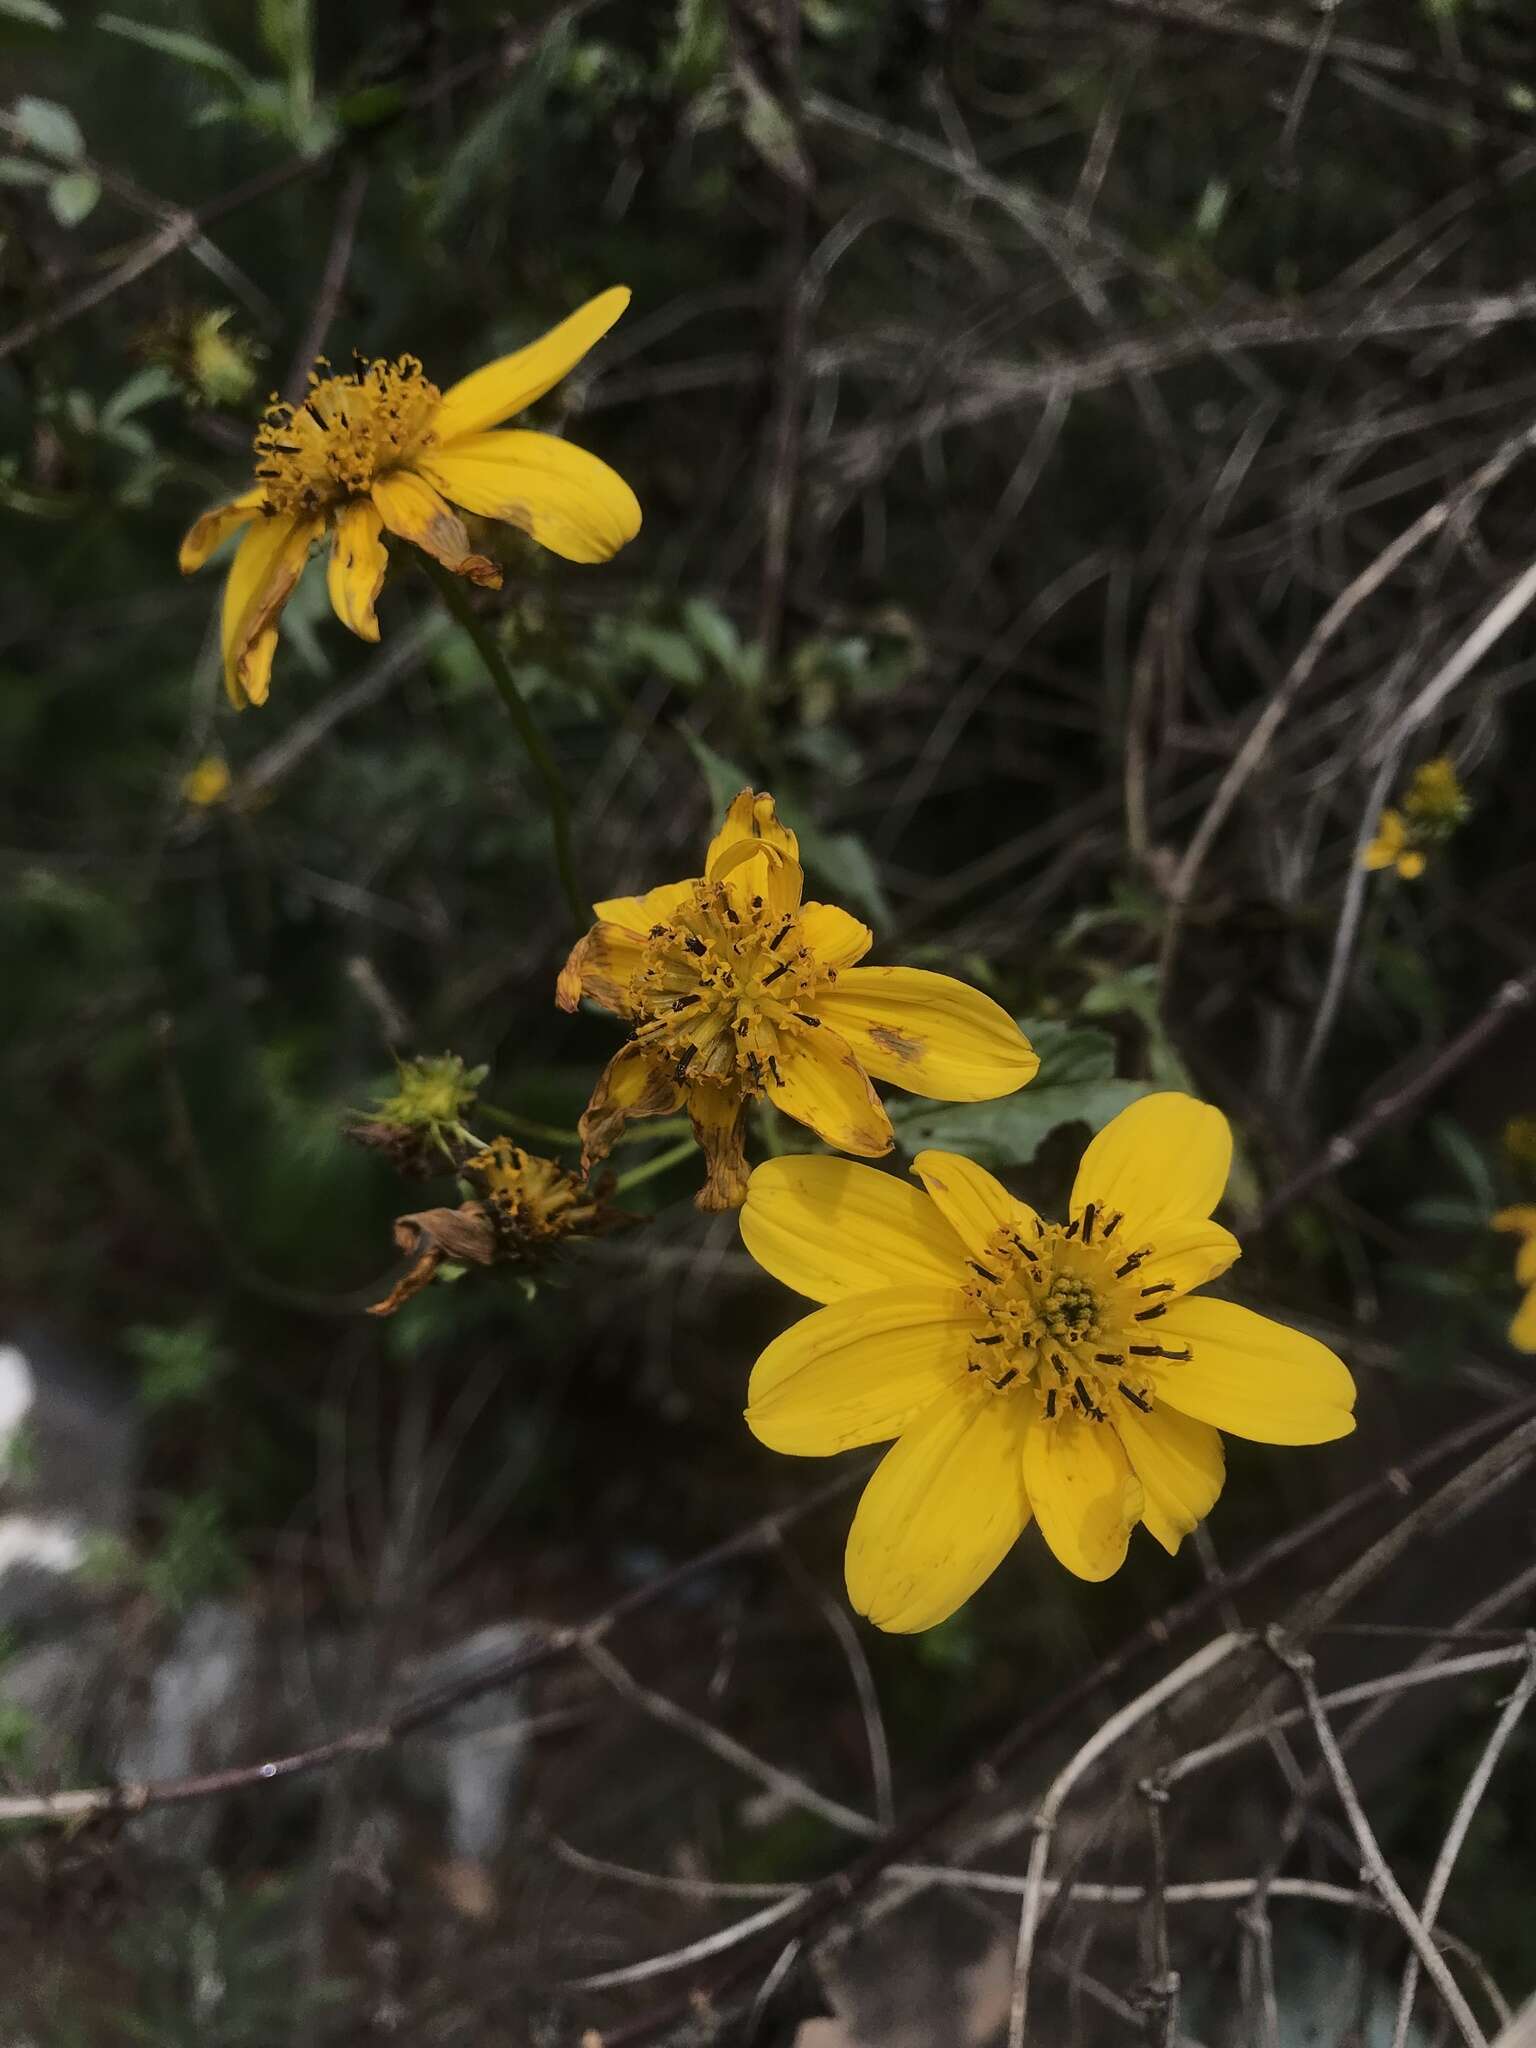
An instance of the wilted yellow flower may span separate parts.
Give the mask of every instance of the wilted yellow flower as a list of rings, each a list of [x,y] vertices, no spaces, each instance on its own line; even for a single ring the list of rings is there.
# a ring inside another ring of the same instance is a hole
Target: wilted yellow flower
[[[1469,814],[1470,806],[1451,758],[1442,755],[1417,767],[1398,808],[1388,807],[1382,811],[1376,836],[1364,850],[1360,864],[1366,871],[1393,868],[1402,879],[1415,880],[1426,871],[1428,852],[1445,843]]]
[[[370,1308],[369,1314],[387,1317],[424,1290],[445,1263],[488,1267],[500,1263],[534,1264],[564,1238],[595,1235],[632,1220],[608,1204],[605,1189],[594,1190],[554,1160],[525,1152],[503,1137],[465,1160],[460,1170],[481,1199],[396,1218],[395,1243],[413,1259],[411,1267],[385,1299]]]
[[[708,849],[703,876],[593,905],[598,921],[574,948],[557,984],[557,1000],[570,1011],[584,994],[633,1025],[633,1037],[605,1068],[581,1121],[584,1166],[607,1155],[628,1120],[687,1108],[708,1167],[698,1206],[716,1210],[738,1206],[746,1191],[745,1120],[748,1105],[764,1096],[837,1149],[873,1158],[891,1149],[893,1130],[869,1076],[945,1101],[981,1101],[1013,1093],[1037,1073],[1039,1060],[1011,1017],[993,1000],[950,976],[910,967],[858,967],[873,941],[869,928],[835,905],[803,901],[797,837],[778,821],[772,796],[742,790]]]
[[[1515,1266],[1515,1282],[1526,1291],[1508,1332],[1509,1342],[1522,1352],[1536,1353],[1536,1205],[1520,1204],[1499,1211],[1492,1219],[1492,1228],[1517,1235],[1520,1239]]]
[[[231,787],[231,775],[226,761],[221,756],[211,755],[201,759],[183,779],[181,786],[182,795],[188,803],[201,808],[214,806],[223,800]]]
[[[1175,1092],[1137,1100],[1090,1142],[1076,1177],[1067,1225],[1047,1223],[969,1159],[923,1152],[913,1166],[926,1192],[852,1162],[812,1157],[774,1159],[755,1169],[741,1216],[742,1239],[760,1266],[823,1306],[771,1344],[752,1370],[746,1421],[761,1441],[779,1452],[816,1457],[896,1438],[863,1494],[849,1537],[845,1567],[851,1603],[881,1628],[910,1633],[942,1622],[990,1575],[1033,1517],[1056,1558],[1081,1578],[1100,1581],[1118,1570],[1138,1520],[1171,1553],[1213,1506],[1225,1478],[1220,1430],[1268,1444],[1319,1444],[1350,1432],[1355,1386],[1344,1364],[1318,1341],[1228,1301],[1188,1298],[1240,1256],[1236,1239],[1209,1218],[1226,1185],[1232,1136],[1220,1111]]]
[[[380,637],[375,605],[386,571],[385,530],[477,583],[498,588],[501,573],[488,558],[472,552],[466,526],[449,505],[521,528],[537,542],[573,562],[605,561],[640,530],[641,512],[630,487],[601,460],[555,436],[529,431],[488,432],[542,396],[570,371],[622,314],[631,293],[619,286],[598,296],[538,340],[440,391],[414,357],[361,362],[351,374],[312,374],[308,396],[297,408],[273,401],[255,437],[256,479],[251,489],[200,517],[181,544],[182,572],[199,569],[224,539],[242,531],[224,593],[222,641],[226,686],[236,706],[266,701],[280,615],[316,542],[329,534],[328,589],[335,615],[365,641]]]

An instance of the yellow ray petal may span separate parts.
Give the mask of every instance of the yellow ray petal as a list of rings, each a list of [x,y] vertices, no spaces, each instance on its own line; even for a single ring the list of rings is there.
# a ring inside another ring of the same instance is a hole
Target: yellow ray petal
[[[543,433],[515,430],[464,437],[419,459],[418,471],[447,498],[469,512],[515,526],[561,557],[580,563],[605,562],[639,532],[642,512],[630,486],[599,458],[563,440]]]
[[[749,1383],[746,1419],[754,1434],[771,1449],[793,1455],[822,1456],[895,1437],[940,1394],[961,1391],[969,1376],[966,1346],[978,1320],[963,1313],[965,1299],[958,1288],[906,1285],[837,1302],[802,1319],[766,1348],[754,1366]]]
[[[589,1172],[594,1163],[606,1157],[628,1121],[673,1112],[683,1100],[683,1092],[666,1064],[652,1059],[644,1047],[630,1042],[620,1049],[604,1070],[577,1125],[583,1142],[582,1169]]]
[[[644,943],[624,927],[599,921],[577,942],[558,978],[556,996],[560,1009],[575,1011],[582,996],[587,996],[611,1012],[624,1015],[629,1009],[627,993],[644,960]]]
[[[1156,1325],[1159,1340],[1170,1348],[1186,1344],[1193,1354],[1188,1361],[1146,1361],[1158,1401],[1232,1434],[1260,1442],[1297,1445],[1329,1442],[1353,1431],[1354,1381],[1342,1361],[1318,1340],[1235,1304],[1193,1297],[1176,1303]]]
[[[721,1212],[740,1207],[748,1188],[748,1168],[745,1150],[746,1103],[739,1091],[731,1085],[701,1081],[688,1088],[686,1100],[694,1132],[705,1158],[706,1183],[695,1198],[695,1206],[706,1212]]]
[[[669,921],[676,908],[691,896],[694,885],[690,880],[660,885],[643,894],[599,901],[592,906],[595,917],[601,922],[614,924],[642,937],[646,936],[656,924]]]
[[[1079,1166],[1071,1197],[1071,1212],[1075,1216],[1091,1201],[1101,1213],[1124,1212],[1118,1236],[1129,1248],[1156,1242],[1159,1232],[1181,1231],[1197,1220],[1208,1218],[1221,1198],[1230,1167],[1232,1144],[1230,1129],[1222,1112],[1183,1093],[1169,1092],[1145,1096],[1121,1111],[1090,1143]]]
[[[1235,1236],[1213,1221],[1204,1220],[1161,1231],[1153,1246],[1153,1255],[1137,1271],[1137,1283],[1143,1287],[1167,1282],[1178,1296],[1192,1292],[1222,1274],[1241,1256],[1241,1247]],[[1132,1249],[1126,1224],[1119,1228],[1115,1239]]]
[[[179,553],[179,565],[183,574],[192,573],[203,565],[226,538],[249,523],[259,511],[264,501],[264,487],[257,486],[234,499],[209,510],[194,523],[182,541]]]
[[[831,1030],[824,1028],[796,1040],[784,1040],[777,1059],[778,1077],[769,1076],[764,1084],[776,1107],[812,1130],[832,1147],[864,1157],[880,1157],[892,1148],[893,1134],[888,1118],[867,1077],[846,1044]]]
[[[1039,1527],[1055,1557],[1068,1569],[1084,1580],[1101,1581],[1111,1576],[1124,1561],[1131,1529],[1144,1512],[1145,1493],[1112,1426],[1068,1415],[1050,1424],[1037,1421],[1027,1430],[1023,1460],[1024,1481]]]
[[[960,1155],[930,1149],[915,1156],[912,1169],[946,1219],[971,1253],[981,1253],[1003,1228],[1020,1232],[1026,1245],[1033,1247],[1038,1233],[1036,1212],[1009,1193],[991,1174],[971,1160]]]
[[[235,708],[266,701],[277,638],[277,621],[307,561],[310,547],[324,527],[320,517],[303,520],[273,516],[257,521],[246,530],[231,565],[223,599],[222,632],[225,686]]]
[[[849,1536],[846,1557],[847,1588],[852,1605],[883,1630],[904,1633],[922,1631],[946,1619],[992,1574],[1027,1525],[1031,1509],[1022,1474],[1023,1404],[970,1388],[942,1394],[912,1424],[880,1464],[863,1493]]]
[[[396,470],[375,479],[370,492],[385,527],[455,572],[484,587],[498,588],[502,580],[499,570],[487,558],[471,552],[467,528],[431,485],[411,471]]]
[[[1401,813],[1389,807],[1382,812],[1379,822],[1377,835],[1363,850],[1360,861],[1361,867],[1369,871],[1378,871],[1394,866],[1407,845],[1406,825]]]
[[[332,538],[327,571],[328,594],[335,614],[345,626],[366,641],[377,642],[380,635],[375,606],[388,567],[388,556],[381,537],[382,520],[376,507],[366,498],[347,502],[338,516]]]
[[[1010,1094],[1032,1080],[1040,1061],[1013,1019],[990,997],[949,976],[911,967],[854,967],[840,974],[836,985],[817,997],[822,1016],[845,1037],[869,1073],[910,1091],[948,1101],[982,1101]]]
[[[434,425],[439,445],[492,428],[536,401],[567,375],[622,314],[632,297],[628,287],[618,286],[599,294],[532,343],[475,371],[445,391]]]
[[[1512,1346],[1523,1353],[1536,1353],[1536,1288],[1532,1288],[1525,1296],[1509,1328],[1508,1339]]]
[[[813,953],[821,967],[840,971],[855,964],[873,945],[873,935],[870,929],[838,906],[817,902],[801,904],[799,915],[803,940]]]
[[[799,908],[804,884],[796,835],[779,821],[773,796],[744,789],[733,799],[720,830],[711,841],[706,853],[705,872],[707,879],[724,881],[737,902],[742,905],[759,896],[776,914],[787,915]],[[743,842],[759,841],[772,851],[754,857],[744,849]]]
[[[809,1156],[781,1156],[755,1168],[739,1220],[743,1243],[756,1262],[782,1283],[822,1304],[908,1284],[954,1288],[963,1285],[965,1247],[931,1201],[897,1177],[849,1161]]]
[[[1176,1553],[1182,1540],[1207,1515],[1221,1492],[1225,1474],[1223,1445],[1217,1429],[1161,1404],[1145,1417],[1127,1405],[1116,1410],[1114,1425],[1145,1495],[1142,1518],[1145,1527],[1170,1554]]]

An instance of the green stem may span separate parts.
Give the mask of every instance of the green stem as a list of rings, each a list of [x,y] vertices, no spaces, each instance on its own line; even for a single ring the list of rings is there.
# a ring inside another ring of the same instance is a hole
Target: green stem
[[[555,762],[495,638],[474,609],[460,580],[429,556],[422,561],[447,609],[468,635],[517,732],[542,787],[550,820],[555,860],[563,893],[577,927],[584,928],[591,919],[577,882],[572,846],[569,800]]]
[[[620,1195],[669,1170],[697,1151],[697,1141],[691,1134],[687,1139],[680,1141],[618,1177],[614,1185],[614,1195]]]

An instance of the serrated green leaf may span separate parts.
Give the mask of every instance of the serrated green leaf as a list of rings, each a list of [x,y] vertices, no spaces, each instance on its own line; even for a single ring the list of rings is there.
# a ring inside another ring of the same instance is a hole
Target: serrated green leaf
[[[60,103],[25,94],[17,99],[13,112],[14,122],[30,145],[55,161],[69,163],[78,162],[85,152],[85,138],[73,114]]]

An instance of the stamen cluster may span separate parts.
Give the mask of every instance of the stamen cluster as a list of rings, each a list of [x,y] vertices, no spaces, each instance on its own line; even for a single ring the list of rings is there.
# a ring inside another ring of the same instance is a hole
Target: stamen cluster
[[[340,501],[366,494],[379,475],[405,465],[429,443],[442,392],[424,377],[420,360],[410,355],[391,362],[381,359],[364,362],[352,374],[320,376],[311,370],[308,395],[298,407],[277,400],[268,406],[255,438],[256,473],[271,511],[309,517]],[[322,357],[317,367],[330,367]]]
[[[809,1007],[819,986],[836,981],[835,970],[821,966],[805,941],[797,916],[771,911],[760,895],[741,906],[721,882],[698,881],[668,922],[650,929],[641,968],[628,989],[629,1001],[639,1020],[635,1038],[673,1058],[676,1078],[737,1084],[748,1097],[762,1094],[767,1079],[780,1082],[779,1058],[786,1038],[819,1028],[820,1020]]]

